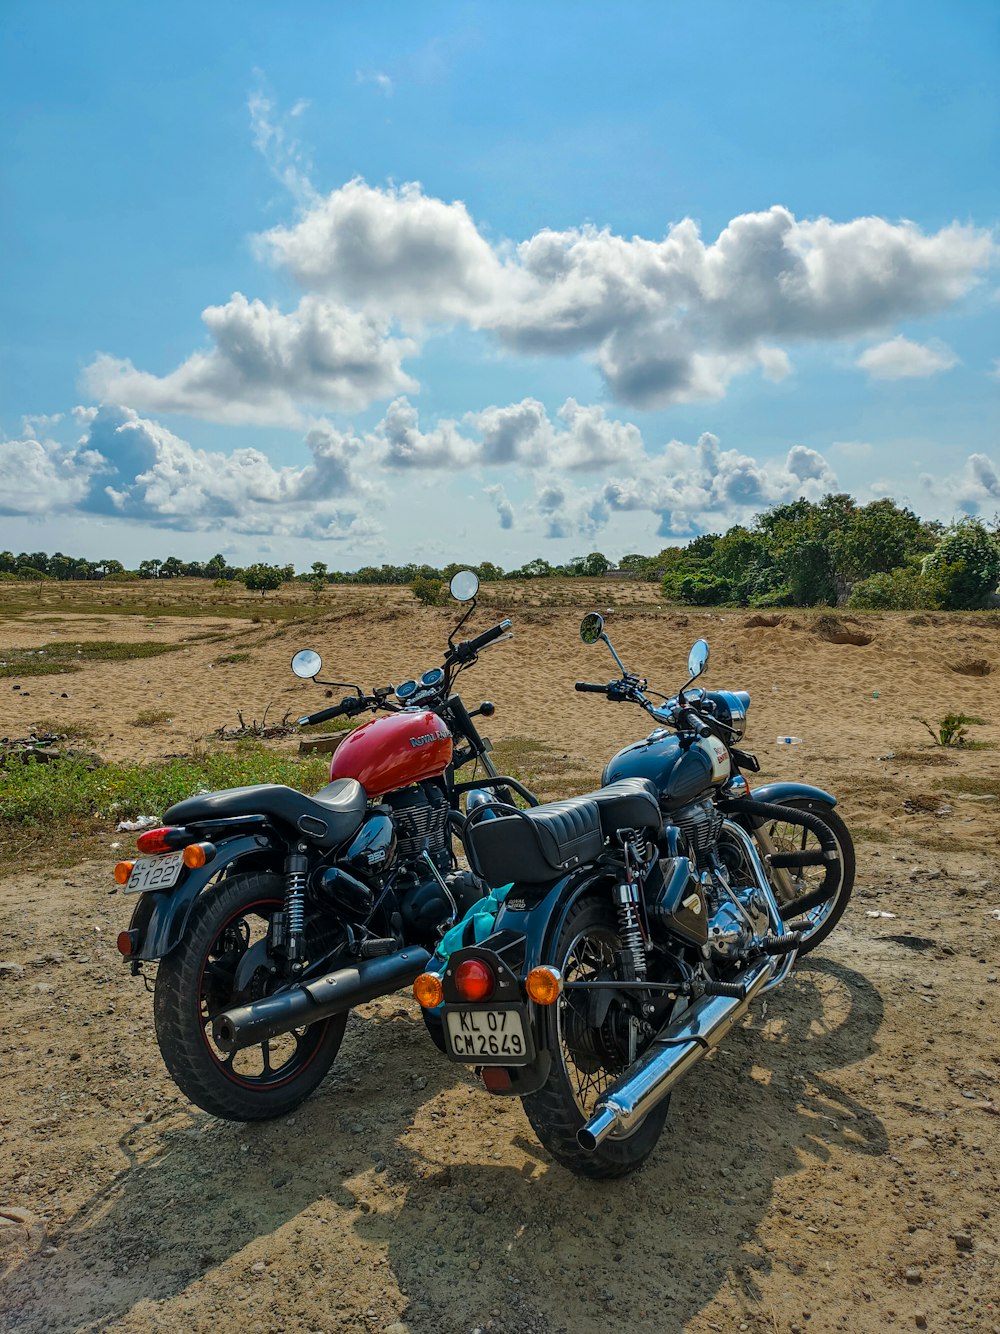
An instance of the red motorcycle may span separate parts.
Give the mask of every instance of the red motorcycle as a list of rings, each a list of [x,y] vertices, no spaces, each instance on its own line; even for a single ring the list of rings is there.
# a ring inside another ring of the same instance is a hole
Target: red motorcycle
[[[469,711],[453,688],[457,677],[489,646],[511,637],[509,619],[466,641],[454,639],[475,608],[479,578],[465,570],[451,580],[452,596],[471,604],[449,637],[443,664],[398,685],[364,692],[360,686],[319,680],[320,654],[304,649],[291,659],[296,675],[351,690],[337,705],[299,719],[301,726],[372,711],[386,713],[351,730],[332,756],[330,782],[312,797],[282,785],[256,785],[189,797],[167,810],[163,827],[144,832],[137,840],[140,857],[115,868],[126,893],[139,895],[129,928],[117,940],[134,976],[155,961],[154,1012],[157,1041],[169,1072],[184,1094],[210,1114],[237,1121],[263,1120],[289,1113],[315,1089],[336,1059],[351,1008],[412,983],[428,962],[437,939],[487,890],[471,872],[459,870],[453,844],[465,829],[460,797],[469,792],[469,806],[488,802],[490,789],[504,802],[536,799],[514,779],[497,774],[474,720],[494,714],[488,701]],[[473,759],[484,774],[473,782],[455,782],[455,772]]]

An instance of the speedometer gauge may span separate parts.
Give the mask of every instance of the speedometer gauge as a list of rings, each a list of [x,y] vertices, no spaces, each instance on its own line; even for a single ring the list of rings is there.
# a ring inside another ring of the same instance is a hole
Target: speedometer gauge
[[[444,679],[444,672],[442,668],[436,667],[423,673],[420,679],[421,685],[425,687],[433,687],[439,685]]]
[[[402,701],[410,698],[416,691],[418,687],[416,681],[412,679],[403,682],[395,687],[395,692],[396,698]]]

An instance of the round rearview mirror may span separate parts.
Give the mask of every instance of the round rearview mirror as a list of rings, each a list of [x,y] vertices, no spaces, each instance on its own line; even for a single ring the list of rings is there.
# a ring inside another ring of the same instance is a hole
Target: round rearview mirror
[[[589,645],[598,642],[603,634],[604,626],[603,617],[597,613],[589,613],[582,619],[580,627],[580,635],[583,642]]]
[[[291,660],[291,668],[294,674],[303,679],[311,679],[317,676],[322,668],[322,660],[319,653],[310,649],[303,649],[294,654]]]
[[[454,599],[460,602],[470,601],[476,597],[480,584],[478,576],[472,570],[463,570],[454,574],[449,584],[451,595]]]
[[[688,673],[692,679],[698,677],[705,671],[709,658],[709,646],[706,640],[700,639],[695,642],[690,651],[688,661]]]

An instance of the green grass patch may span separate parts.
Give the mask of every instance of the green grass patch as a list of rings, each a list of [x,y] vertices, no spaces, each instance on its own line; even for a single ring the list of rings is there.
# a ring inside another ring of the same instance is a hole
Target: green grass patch
[[[933,785],[936,789],[957,794],[1000,797],[1000,779],[969,776],[953,776],[948,778],[935,781]]]
[[[514,737],[495,742],[491,758],[498,771],[519,780],[542,801],[549,801],[591,790],[599,784],[599,776],[577,758],[560,753],[557,749],[533,738]],[[474,777],[472,764],[464,767],[460,775],[462,781],[469,781]]]
[[[234,652],[215,659],[215,665],[248,663],[252,661],[251,654],[247,652]]]
[[[60,674],[79,670],[84,663],[95,661],[122,661],[156,656],[179,650],[180,645],[146,641],[129,642],[113,641],[56,641],[35,649],[12,648],[0,655],[0,676],[6,677]]]
[[[47,658],[29,658],[12,660],[9,653],[6,658],[0,658],[0,678],[25,678],[78,672],[81,668],[74,663],[51,660]]]
[[[140,711],[135,718],[131,720],[131,725],[138,727],[149,727],[166,724],[172,721],[172,714],[167,710],[157,710],[149,709]]]
[[[261,783],[281,783],[309,792],[318,790],[327,779],[328,760],[321,756],[301,761],[278,753],[255,741],[241,741],[232,748],[144,764],[107,764],[93,770],[77,760],[64,760],[46,764],[17,762],[0,771],[0,844],[15,840],[25,825],[52,829],[83,820],[115,821],[145,815],[161,816],[168,806],[195,793]]]

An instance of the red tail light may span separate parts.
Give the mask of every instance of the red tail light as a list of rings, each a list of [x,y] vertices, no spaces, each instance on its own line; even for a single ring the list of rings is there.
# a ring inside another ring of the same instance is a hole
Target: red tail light
[[[473,958],[464,961],[456,968],[454,980],[455,988],[462,1000],[468,1002],[479,1002],[487,999],[492,995],[495,985],[495,977],[491,968],[481,960]]]
[[[192,839],[187,830],[182,827],[160,827],[143,832],[136,840],[138,850],[142,853],[148,855],[154,855],[176,850],[185,846]]]

